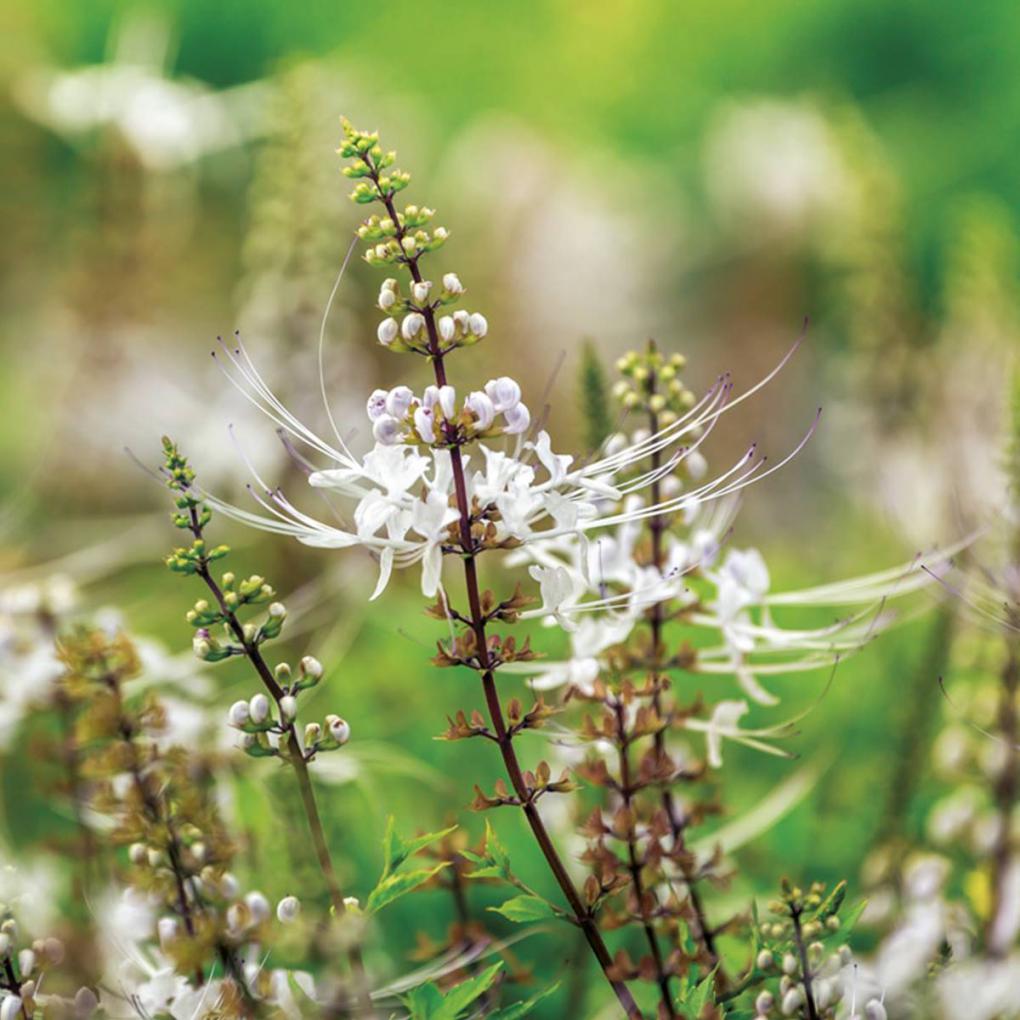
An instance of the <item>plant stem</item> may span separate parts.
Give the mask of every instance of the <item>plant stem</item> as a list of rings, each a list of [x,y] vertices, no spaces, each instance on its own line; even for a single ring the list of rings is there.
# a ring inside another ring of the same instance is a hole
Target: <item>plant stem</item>
[[[800,922],[801,913],[799,908],[791,906],[791,919],[793,928],[794,940],[800,962],[806,1001],[807,1020],[819,1020],[819,1016],[814,998],[812,983],[812,975]]]
[[[695,923],[695,930],[691,932],[696,942],[700,943],[711,967],[716,967],[720,962],[712,930],[709,924],[697,885],[697,876],[685,848],[685,820],[671,790],[667,786],[662,793],[662,803],[670,824],[675,850],[679,852],[678,863],[688,894],[688,899]],[[656,602],[651,608],[649,622],[651,633],[654,692],[652,702],[657,714],[662,715],[662,704],[660,690],[664,619],[662,602]],[[660,573],[665,561],[663,536],[669,524],[664,515],[656,514],[650,518],[649,525],[651,536],[653,564]],[[657,506],[661,501],[660,483],[657,473],[661,466],[661,451],[657,448],[651,453],[651,468],[654,473],[649,495],[650,505]],[[667,754],[665,731],[660,729],[654,735],[656,752],[661,758]],[[660,428],[656,411],[649,410],[649,427],[654,436]],[[657,383],[656,373],[653,368],[648,381],[649,395],[655,395]],[[726,980],[721,970],[717,972],[717,981],[724,985]]]
[[[286,724],[283,735],[286,751],[281,756],[290,766],[295,774],[313,846],[334,913],[339,917],[347,911],[343,893],[332,860],[307,765],[295,726],[293,722]],[[266,662],[257,644],[246,636],[243,626],[234,611],[228,607],[222,590],[209,571],[207,563],[202,562],[195,571],[213,595],[230,630],[243,649],[245,656],[278,706],[285,693]],[[369,1013],[373,1012],[363,959],[359,947],[355,945],[347,949],[347,957],[354,975],[357,993],[364,1010]],[[191,530],[196,539],[203,539],[203,528],[199,521],[196,507],[190,508]],[[280,719],[285,718],[280,710]]]
[[[470,610],[470,624],[475,637],[486,707],[506,772],[537,843],[569,906],[575,922],[581,930],[625,1013],[631,1018],[641,1018],[642,1014],[625,982],[610,977],[612,960],[593,915],[583,902],[552,841],[529,791],[504,718],[487,645],[486,624],[481,605],[476,566],[477,551],[471,533],[471,513],[460,446],[454,444],[449,447],[459,521],[460,539],[466,591]],[[423,310],[429,341],[429,354],[437,387],[447,385],[444,359],[433,308],[427,305]],[[396,240],[401,242],[406,232],[392,199],[379,185],[379,173],[370,160],[365,161],[389,216],[396,228]],[[415,283],[424,281],[418,266],[418,255],[403,259]]]
[[[627,832],[628,869],[631,879],[637,910],[656,970],[656,978],[660,991],[661,1004],[667,1017],[676,1018],[670,987],[671,975],[665,967],[660,946],[646,907],[646,893],[642,876],[642,864],[639,858],[637,842],[633,827],[635,820],[633,809],[634,795],[629,757],[630,738],[626,729],[625,708],[621,700],[616,699],[612,706],[616,720],[618,755],[619,759],[621,796],[631,822]]]

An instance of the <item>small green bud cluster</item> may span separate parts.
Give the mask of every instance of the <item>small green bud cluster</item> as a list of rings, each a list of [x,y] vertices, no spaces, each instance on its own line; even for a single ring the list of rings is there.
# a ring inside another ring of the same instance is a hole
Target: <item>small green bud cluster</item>
[[[758,932],[763,944],[755,960],[756,969],[764,975],[779,974],[778,989],[762,989],[754,999],[755,1020],[773,1017],[808,1017],[833,1018],[846,992],[841,971],[853,961],[851,951],[844,942],[834,947],[829,944],[846,933],[838,914],[846,894],[846,882],[838,883],[828,894],[824,883],[813,883],[807,891],[784,880],[781,895],[768,903],[773,918],[762,923]]]
[[[628,410],[642,410],[656,414],[660,426],[669,426],[695,403],[695,395],[683,384],[680,375],[686,365],[686,359],[682,354],[665,355],[650,344],[646,352],[631,351],[618,359],[616,368],[623,377],[613,387],[613,395]]]
[[[231,552],[227,545],[220,545],[209,549],[204,539],[196,538],[190,546],[177,548],[164,560],[167,566],[172,572],[191,575],[198,573],[210,563],[223,558]]]
[[[359,238],[371,243],[363,256],[368,264],[376,267],[400,263],[424,253],[438,250],[448,240],[449,232],[445,227],[439,226],[430,231],[423,228],[435,216],[435,210],[410,204],[403,211],[396,214],[396,221],[390,216],[371,215],[357,230]]]

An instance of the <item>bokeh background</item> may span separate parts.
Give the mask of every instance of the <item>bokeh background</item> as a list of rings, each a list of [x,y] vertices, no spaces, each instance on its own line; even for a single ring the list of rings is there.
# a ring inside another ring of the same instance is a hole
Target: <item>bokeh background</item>
[[[590,339],[607,361],[650,338],[689,357],[688,383],[700,390],[727,368],[747,385],[774,364],[810,319],[807,343],[778,381],[721,427],[709,456],[720,463],[753,438],[778,454],[795,444],[821,405],[821,431],[794,464],[749,494],[733,542],[762,548],[777,584],[813,584],[907,560],[919,549],[952,541],[1002,506],[1003,405],[1016,336],[1016,210],[1020,186],[1020,8],[1005,0],[956,5],[868,0],[668,3],[651,0],[368,3],[171,2],[144,4],[8,0],[0,14],[2,369],[0,373],[0,586],[9,591],[57,572],[74,579],[79,612],[118,612],[131,628],[186,656],[190,634],[180,615],[194,597],[159,564],[171,536],[161,491],[125,451],[153,466],[164,431],[181,440],[210,489],[242,498],[247,473],[236,444],[271,478],[295,482],[272,428],[235,395],[208,355],[216,336],[240,329],[268,380],[304,416],[323,426],[315,356],[322,313],[357,220],[335,157],[341,113],[380,131],[415,176],[409,198],[435,206],[453,233],[442,262],[459,273],[490,322],[490,339],[464,356],[461,372],[480,381],[505,371],[548,398],[557,447],[581,449],[577,378],[581,341]],[[324,795],[349,885],[366,888],[378,866],[377,842],[390,812],[424,827],[442,823],[471,798],[463,776],[493,774],[486,750],[434,742],[448,710],[476,704],[468,678],[424,666],[435,628],[419,613],[415,578],[402,579],[371,609],[372,562],[296,549],[220,524],[244,564],[305,598],[293,645],[329,661],[330,683],[318,703],[351,719],[357,738]],[[739,903],[783,874],[854,881],[870,847],[919,827],[925,802],[924,743],[943,707],[935,677],[945,670],[947,610],[937,609],[850,660],[790,741],[792,763],[730,751],[723,777],[731,821],[792,777],[809,775],[808,792],[736,855],[742,874],[727,895]],[[405,381],[406,365],[374,344],[376,274],[354,260],[325,325],[325,374],[336,420],[364,434],[363,400],[372,387]],[[30,763],[15,744],[4,752],[0,824],[13,854],[67,822],[31,794]],[[399,959],[421,928],[438,938],[450,911],[440,895],[425,893],[393,910],[383,939]],[[260,865],[302,855],[275,826],[261,789],[270,767],[250,770],[244,822],[259,837]],[[222,705],[247,688],[241,671],[193,679],[183,658],[169,658],[180,699]],[[797,673],[777,684],[788,715],[816,703],[828,677]],[[505,834],[524,875],[545,882],[522,831],[506,818]]]

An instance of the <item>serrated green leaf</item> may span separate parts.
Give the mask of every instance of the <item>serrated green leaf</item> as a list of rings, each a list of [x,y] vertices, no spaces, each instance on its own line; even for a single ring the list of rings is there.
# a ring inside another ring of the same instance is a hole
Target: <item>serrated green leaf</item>
[[[700,983],[695,987],[689,1001],[684,1004],[688,1005],[694,1016],[699,1016],[706,1005],[710,1000],[714,1002],[715,976],[718,970],[717,964]]]
[[[524,1002],[515,1004],[490,1014],[490,1020],[518,1020],[530,1013],[539,1002],[554,993],[559,988],[560,982],[556,983]]]
[[[847,890],[847,882],[844,880],[838,883],[816,911],[814,915],[815,919],[823,922],[829,917],[838,912],[844,900]]]
[[[396,833],[394,818],[390,815],[383,841],[384,859],[383,877],[388,876],[398,868],[411,856],[454,831],[456,826],[418,836],[410,840],[405,840]]]
[[[485,839],[486,855],[493,863],[504,870],[508,875],[510,867],[510,860],[509,853],[499,839],[490,822],[487,819],[486,824]]]
[[[512,898],[504,902],[501,906],[488,908],[512,921],[521,922],[547,920],[558,916],[550,903],[540,897],[529,894],[524,894]]]
[[[467,879],[501,878],[504,874],[501,868],[495,865],[485,865],[475,870],[464,874]]]
[[[444,995],[434,984],[430,983],[417,987],[402,998],[411,1015],[411,1020],[457,1020],[467,1008],[488,990],[493,985],[503,966],[504,962],[500,961],[478,974],[460,983]]]
[[[449,866],[449,862],[442,862],[432,867],[394,874],[384,875],[368,897],[365,908],[367,913],[373,913],[421,885],[442,870]]]
[[[438,1020],[443,1003],[443,995],[434,984],[428,983],[415,988],[405,995],[402,999],[409,1012],[411,1020]]]

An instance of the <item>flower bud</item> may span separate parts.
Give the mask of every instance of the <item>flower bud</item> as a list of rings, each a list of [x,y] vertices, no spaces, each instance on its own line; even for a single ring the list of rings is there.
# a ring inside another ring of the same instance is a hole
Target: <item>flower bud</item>
[[[387,413],[397,419],[402,419],[406,414],[414,398],[414,394],[408,386],[400,385],[389,391],[386,397],[385,408]]]
[[[530,413],[524,404],[519,403],[503,412],[505,423],[503,433],[513,435],[524,433],[529,428],[531,420]]]
[[[330,735],[340,745],[346,744],[349,740],[351,735],[351,729],[349,724],[337,715],[329,715],[326,720]]]
[[[770,991],[764,990],[755,998],[754,1008],[758,1013],[767,1015],[774,1005],[774,997]]]
[[[438,402],[444,416],[448,419],[452,419],[456,412],[456,398],[455,387],[448,385],[444,385],[439,388],[438,395]]]
[[[478,338],[481,339],[487,334],[488,326],[486,318],[480,313],[474,313],[470,316],[469,323],[469,328],[471,333]]]
[[[388,394],[386,390],[380,389],[375,389],[367,401],[366,408],[369,419],[373,422],[385,413]]]
[[[244,900],[254,924],[258,924],[268,920],[272,913],[270,904],[266,897],[260,892],[256,891],[252,891],[245,896]]]
[[[178,931],[178,924],[177,920],[171,917],[164,917],[159,920],[157,924],[157,933],[161,945],[165,948],[177,937]]]
[[[321,739],[321,727],[319,723],[311,722],[306,725],[304,733],[304,740],[306,745],[314,745]]]
[[[456,326],[465,332],[469,332],[469,325],[470,317],[469,313],[465,310],[460,309],[453,312],[452,317]]]
[[[78,1020],[87,1020],[98,1009],[99,1003],[98,998],[93,990],[84,986],[79,988],[74,997],[73,1003],[74,1017]]]
[[[427,280],[421,282],[417,282],[412,285],[412,294],[416,303],[420,305],[424,304],[428,299],[429,293],[433,284]]]
[[[877,999],[871,999],[865,1006],[865,1017],[869,1020],[888,1020],[888,1015],[883,1003]]]
[[[454,340],[456,330],[456,325],[454,320],[450,315],[440,317],[438,321],[438,329],[441,339],[447,342]]]
[[[799,985],[791,988],[784,994],[781,1005],[781,1013],[786,1016],[791,1016],[796,1013],[803,1001],[803,994]]]
[[[397,322],[393,317],[382,320],[377,329],[377,337],[381,345],[389,347],[396,340],[399,328]]]
[[[270,712],[270,707],[268,697],[262,692],[253,695],[249,702],[249,713],[251,722],[259,726],[268,720]]]
[[[249,704],[243,700],[237,700],[230,708],[228,712],[228,721],[231,726],[237,728],[243,727],[250,720]]]
[[[131,863],[137,866],[141,866],[146,862],[147,856],[147,849],[144,844],[137,842],[130,845],[128,851],[128,856]],[[2,950],[0,950],[0,955],[2,955]]]
[[[382,445],[395,445],[401,441],[403,433],[401,424],[398,420],[388,415],[383,415],[373,423],[373,438]]]
[[[226,899],[233,899],[238,895],[239,889],[239,884],[237,878],[230,872],[224,872],[219,881],[219,887],[221,895]]]
[[[280,699],[279,705],[282,722],[289,724],[297,717],[297,699],[292,695],[286,695]]]
[[[773,954],[768,949],[763,949],[757,954],[756,963],[759,970],[768,970],[772,968],[774,964]]]
[[[492,425],[495,415],[495,409],[491,400],[484,392],[474,390],[468,397],[465,403],[467,407],[478,419],[476,426],[480,431],[485,431]]]
[[[782,964],[782,972],[788,975],[794,975],[798,972],[799,966],[797,959],[792,953],[788,953],[783,957]]]
[[[512,378],[504,376],[487,382],[484,388],[486,393],[491,400],[497,413],[502,413],[520,403],[521,397],[521,388]]]
[[[16,1020],[22,1011],[23,1001],[19,996],[12,994],[7,994],[0,1003],[0,1020]]]
[[[415,430],[423,443],[431,443],[435,440],[434,425],[434,418],[432,410],[426,407],[418,407],[414,413],[414,418]]]
[[[273,602],[268,607],[267,611],[269,616],[279,620],[285,619],[287,614],[286,608],[284,604],[280,602]]]
[[[310,655],[305,655],[300,662],[300,669],[303,674],[313,680],[319,680],[323,675],[324,670],[322,664],[314,657]]]
[[[0,959],[5,958],[9,955],[12,947],[12,936],[6,932],[0,932]]]
[[[289,924],[296,920],[301,910],[301,904],[297,897],[290,895],[280,900],[276,909],[276,915],[281,924]]]
[[[444,290],[453,295],[459,295],[464,292],[464,288],[456,273],[445,273],[442,279]]]
[[[401,324],[401,334],[405,340],[411,341],[415,338],[424,326],[425,320],[422,314],[418,312],[412,312],[405,316]]]
[[[49,965],[58,966],[63,962],[65,955],[65,948],[63,943],[60,939],[53,937],[47,937],[43,942],[42,953]]]
[[[378,305],[381,310],[387,311],[393,307],[397,299],[394,291],[384,288],[379,292]]]
[[[445,242],[449,235],[447,228],[440,226],[433,231],[433,238],[441,243]]]

